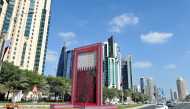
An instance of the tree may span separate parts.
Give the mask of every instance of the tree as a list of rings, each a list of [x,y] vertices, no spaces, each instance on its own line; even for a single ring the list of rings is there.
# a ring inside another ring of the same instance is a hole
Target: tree
[[[71,89],[70,85],[70,81],[64,78],[58,77],[58,78],[50,76],[48,78],[47,76],[47,81],[50,87],[50,94],[54,94],[54,100],[58,100],[55,98],[60,97],[62,100],[64,98],[64,94],[70,91],[71,90],[70,87]]]
[[[38,74],[28,70],[22,70],[12,64],[13,63],[4,62],[2,68],[0,75],[0,84],[3,84],[7,89],[7,99],[8,101],[9,93],[13,93],[13,95],[16,91],[21,90],[26,94],[30,91],[31,91],[34,86],[37,86],[38,90],[43,93],[48,93],[49,91],[49,85],[48,85],[45,77],[41,75],[38,75]]]
[[[20,90],[24,90],[27,86],[28,88],[28,86],[26,79],[21,75],[23,74],[22,70],[21,70],[17,67],[12,64],[13,63],[4,62],[2,66],[2,69],[0,75],[0,83],[6,86],[7,90],[8,90],[7,93],[7,97],[6,97],[8,101],[9,94],[11,91],[14,95],[15,91]]]
[[[128,89],[123,91],[124,95],[124,100],[127,100],[127,97],[131,97],[133,92],[131,91],[133,90]]]
[[[132,100],[136,102],[140,102],[144,103],[145,101],[149,100],[149,97],[139,92],[133,92],[132,95]]]
[[[6,85],[2,84],[0,84],[0,93],[6,93],[8,91],[8,87],[7,89]]]
[[[29,85],[29,86],[26,90],[26,92],[31,91],[35,85],[37,87],[38,91],[42,92],[44,94],[48,94],[49,90],[49,85],[46,79],[47,78],[43,76],[38,74],[39,73],[31,72],[33,71],[24,70],[24,72],[23,76],[26,78]]]
[[[188,101],[189,103],[190,99],[190,95],[187,95],[185,99],[185,101]]]
[[[71,85],[70,80],[68,80],[64,78],[48,77],[41,75],[34,71],[24,70],[20,69],[16,66],[11,63],[7,62],[4,62],[0,73],[0,96],[5,95],[6,92],[7,94],[7,96],[6,97],[8,101],[9,93],[11,93],[15,94],[16,91],[21,90],[25,93],[23,94],[28,94],[29,91],[32,91],[33,87],[36,86],[38,90],[38,91],[42,93],[42,95],[51,95],[52,93],[55,95],[55,99],[57,96],[63,99],[65,93],[70,94],[71,89]]]
[[[103,96],[104,102],[107,98],[111,100],[112,99],[115,97],[118,97],[119,99],[119,95],[121,94],[119,94],[117,89],[113,88],[109,88],[105,87],[103,89]]]

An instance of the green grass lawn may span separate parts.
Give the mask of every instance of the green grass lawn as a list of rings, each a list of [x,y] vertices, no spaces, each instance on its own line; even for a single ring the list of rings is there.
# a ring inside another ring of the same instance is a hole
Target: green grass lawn
[[[124,109],[131,108],[139,106],[142,106],[142,104],[130,104],[128,105],[120,105],[119,104],[118,109]]]

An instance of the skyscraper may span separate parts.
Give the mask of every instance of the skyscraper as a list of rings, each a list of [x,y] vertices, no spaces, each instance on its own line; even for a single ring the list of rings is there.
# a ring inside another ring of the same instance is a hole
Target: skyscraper
[[[68,79],[71,79],[72,73],[72,66],[73,62],[72,64],[73,56],[73,51],[72,50],[68,50],[67,51],[66,46],[63,46],[60,56],[58,66],[57,73],[57,77],[64,77]]]
[[[2,58],[3,50],[4,37],[3,34],[1,34],[2,29],[4,20],[5,19],[5,15],[7,10],[8,2],[8,0],[0,0],[0,58]]]
[[[132,57],[130,54],[127,58],[122,60],[122,85],[123,89],[133,89],[133,84],[132,69]]]
[[[155,99],[155,95],[154,97],[155,93],[155,89],[154,85],[155,87],[153,79],[148,77],[141,77],[140,80],[141,93],[142,93],[150,97],[150,102],[154,102],[152,101]]]
[[[178,96],[176,91],[174,91],[174,100],[177,100],[178,98]]]
[[[0,0],[0,34],[2,30],[2,29],[5,16],[8,4],[8,0]]]
[[[109,88],[114,88],[121,89],[121,60],[121,56],[120,49],[117,43],[114,41],[113,36],[109,38],[107,42],[104,42],[103,49],[103,67],[104,81],[104,85]]]
[[[140,85],[134,85],[133,87],[133,91],[136,92],[141,92]]]
[[[154,99],[154,83],[152,78],[147,78],[147,84],[146,93],[148,97],[149,95],[150,99],[151,103]]]
[[[51,0],[8,0],[8,5],[3,24],[1,35],[3,34],[6,38],[6,40],[10,40],[11,41],[9,51],[5,54],[4,61],[12,62],[14,65],[18,66],[23,69],[33,70],[34,71],[39,72],[39,74],[43,73],[44,71],[45,60],[47,47],[48,37],[48,32],[49,28],[50,18]]]
[[[63,73],[66,72],[66,46],[63,46],[61,52],[59,59],[57,71],[57,74],[56,75],[60,77],[67,76]]]
[[[140,80],[140,85],[141,93],[145,94],[145,90],[146,86],[145,88],[146,84],[146,78],[145,77],[141,77]]]
[[[172,89],[170,89],[170,98],[173,102],[174,100],[174,93]]]
[[[185,80],[181,77],[179,77],[176,82],[177,86],[178,96],[179,100],[182,100],[186,98],[184,97],[186,97],[188,93],[186,84]]]

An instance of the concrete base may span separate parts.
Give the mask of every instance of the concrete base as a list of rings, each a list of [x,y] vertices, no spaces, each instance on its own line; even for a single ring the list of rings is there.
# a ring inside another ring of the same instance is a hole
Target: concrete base
[[[50,109],[117,109],[117,106],[110,105],[96,106],[90,106],[90,105],[83,107],[85,106],[76,106],[69,104],[51,104],[50,107]]]

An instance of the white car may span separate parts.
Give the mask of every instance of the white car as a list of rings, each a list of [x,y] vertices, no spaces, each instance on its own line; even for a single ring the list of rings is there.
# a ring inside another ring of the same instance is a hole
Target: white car
[[[169,109],[167,108],[169,107],[164,104],[157,104],[155,108],[156,109]]]

